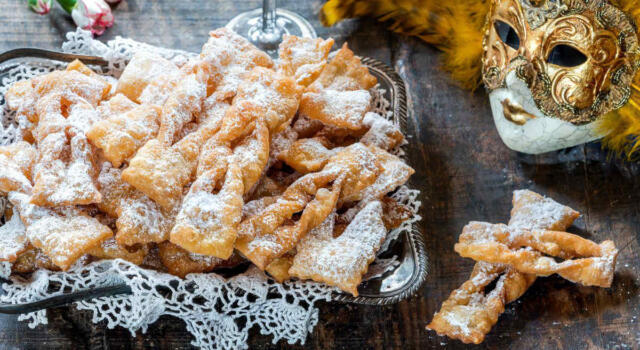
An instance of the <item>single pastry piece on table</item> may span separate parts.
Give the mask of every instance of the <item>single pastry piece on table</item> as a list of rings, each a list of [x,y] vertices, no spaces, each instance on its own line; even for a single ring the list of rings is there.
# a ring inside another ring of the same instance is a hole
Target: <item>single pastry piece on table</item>
[[[390,231],[411,217],[412,211],[389,195],[407,182],[414,170],[394,153],[406,140],[397,126],[373,110],[377,80],[345,44],[330,61],[327,57],[334,41],[285,36],[278,64],[241,37],[225,29],[213,30],[201,53],[181,66],[147,51],[137,52],[114,84],[76,60],[65,69],[13,84],[4,97],[20,122],[19,142],[0,147],[0,194],[7,195],[12,206],[4,216],[7,223],[0,228],[0,260],[12,262],[16,273],[26,273],[41,268],[63,270],[97,259],[120,259],[180,276],[234,266],[249,261],[281,282],[291,278],[309,279],[335,286],[353,295]]]
[[[611,287],[618,251],[612,241],[605,241],[599,244],[570,233],[564,232],[578,217],[579,213],[550,199],[528,190],[514,191],[511,218],[508,225],[471,222],[464,229],[454,249],[462,256],[471,258],[477,261],[470,278],[457,289],[453,291],[426,328],[466,343],[480,344],[504,311],[506,305],[522,296],[538,277],[557,274],[573,282],[588,286]],[[485,291],[490,284],[494,286],[491,291]]]
[[[603,143],[615,152],[633,156],[638,150],[638,131],[640,127],[640,45],[640,1],[636,0],[415,0],[400,1],[379,0],[328,0],[323,7],[322,18],[325,24],[330,25],[349,17],[370,16],[390,24],[390,30],[416,36],[442,50],[442,66],[463,88],[476,89],[482,82],[488,91],[495,124],[501,138],[509,148],[521,152],[537,154],[577,145],[604,137]]]

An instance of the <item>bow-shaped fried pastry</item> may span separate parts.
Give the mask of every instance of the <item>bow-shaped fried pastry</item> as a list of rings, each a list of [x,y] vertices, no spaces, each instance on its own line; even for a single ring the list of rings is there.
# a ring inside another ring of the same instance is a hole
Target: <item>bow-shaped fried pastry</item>
[[[129,62],[122,73],[118,81],[116,92],[125,95],[132,101],[139,102],[142,94],[147,88],[145,103],[154,103],[161,106],[164,102],[152,97],[163,95],[167,96],[169,91],[158,91],[167,86],[169,81],[180,74],[180,71],[176,65],[160,56],[152,53],[141,50],[134,55]]]
[[[240,101],[250,101],[256,106],[257,112],[260,118],[266,125],[270,132],[274,134],[283,130],[287,127],[295,115],[299,106],[302,89],[292,78],[262,67],[255,67],[247,76],[238,87],[237,95],[234,100],[234,105]]]
[[[517,270],[524,273],[535,274],[539,276],[546,276],[556,273],[568,280],[588,286],[611,287],[615,263],[618,251],[612,241],[605,241],[599,244],[567,232],[535,229],[531,230],[510,227],[502,224],[493,224],[481,222],[470,222],[463,230],[458,242],[453,249],[461,255],[479,261],[510,264]],[[557,262],[552,258],[544,255],[566,259],[561,262]]]
[[[342,91],[363,90],[368,90],[372,88],[377,84],[377,80],[374,76],[370,74],[368,68],[362,64],[361,60],[349,49],[346,43],[338,50],[333,58],[325,67],[317,79],[308,88],[309,91],[334,90]]]
[[[329,216],[321,225],[310,231],[308,235],[301,239],[296,248],[297,252],[289,272],[291,276],[327,283],[350,293],[354,296],[358,295],[357,286],[361,283],[363,275],[367,272],[369,264],[375,259],[376,254],[385,238],[387,233],[382,217],[382,207],[380,201],[373,201],[366,205],[355,217],[338,237],[334,238],[334,231],[335,213]]]
[[[112,230],[77,207],[61,207],[53,209],[42,207],[29,203],[29,195],[11,191],[8,198],[17,210],[26,229],[26,235],[33,246],[40,249],[51,258],[52,262],[63,270],[67,270],[75,261],[113,235]]]
[[[71,132],[54,132],[47,136],[38,144],[39,158],[35,168],[33,193],[31,203],[41,206],[56,206],[79,205],[101,202],[102,197],[94,182],[98,172],[96,167],[95,152],[83,133],[75,133]]]
[[[435,314],[432,321],[426,328],[434,330],[440,335],[446,335],[451,338],[458,339],[466,343],[480,344],[486,335],[497,321],[498,317],[504,312],[505,305],[519,298],[535,280],[535,275],[521,274],[505,265],[480,262],[475,265],[470,278],[457,289],[452,292],[447,300],[443,303],[439,312]],[[494,289],[487,293],[484,289],[497,279]]]
[[[535,275],[518,272],[514,267],[501,264],[493,264],[485,262],[477,262],[470,278],[464,285],[452,292],[449,298],[443,305],[427,328],[435,331],[439,334],[468,343],[481,343],[504,309],[504,305],[515,300],[521,296],[536,279]],[[529,190],[519,190],[513,192],[513,205],[509,226],[532,229],[566,230],[580,214],[574,210]],[[489,297],[483,292],[485,287],[500,278],[504,283],[497,285],[503,289]],[[463,317],[471,312],[473,317]]]
[[[197,130],[189,134],[172,146],[168,147],[156,139],[149,140],[144,146],[140,148],[134,157],[130,160],[129,165],[122,173],[122,179],[148,196],[167,210],[173,209],[179,202],[183,194],[183,188],[191,181],[196,169],[200,149],[207,139],[213,135],[219,127],[216,123],[206,123]]]
[[[97,147],[102,149],[104,157],[112,163],[115,167],[119,167],[125,161],[132,157],[138,149],[144,145],[147,141],[156,136],[159,126],[159,108],[148,105],[141,105],[130,110],[122,114],[118,114],[102,120],[93,125],[87,133],[87,138]]]
[[[257,214],[246,219],[241,223],[238,231],[240,235],[237,242],[236,248],[260,268],[264,270],[273,260],[294,248],[300,238],[323,221],[334,209],[342,195],[361,190],[372,183],[381,170],[378,164],[368,148],[361,144],[354,144],[334,156],[328,163],[322,171],[305,175],[293,183],[276,201]],[[296,213],[301,213],[298,221],[293,218]]]
[[[279,46],[279,64],[278,69],[288,76],[293,76],[297,83],[303,86],[307,86],[313,82],[320,74],[326,65],[326,60],[330,50],[334,43],[333,39],[324,40],[320,38],[315,39],[309,38],[305,38],[289,35],[284,35],[283,41]]]
[[[201,113],[203,101],[206,98],[207,80],[209,72],[204,72],[200,69],[201,65],[195,64],[194,68],[195,72],[182,77],[170,94],[166,101],[162,107],[160,126],[157,137],[160,142],[167,146],[173,145],[177,137],[184,127]]]
[[[111,166],[110,162],[105,162],[97,181],[104,199],[98,204],[98,208],[112,217],[117,218],[116,223],[117,230],[115,238],[119,245],[130,246],[155,242],[161,242],[167,240],[174,221],[171,215],[144,194],[121,179],[122,170]]]
[[[215,95],[220,101],[229,99],[235,96],[239,85],[247,76],[254,67],[272,68],[274,64],[270,57],[265,53],[257,48],[244,38],[229,29],[221,28],[210,32],[210,38],[203,47],[200,55],[200,59],[216,69],[210,78],[209,85],[215,87]]]
[[[242,172],[236,161],[230,160],[228,167],[213,169],[201,174],[193,184],[185,197],[181,208],[176,218],[176,222],[171,232],[170,237],[171,242],[180,246],[194,253],[212,256],[227,260],[233,252],[233,248],[237,235],[237,226],[242,217],[243,193]]]
[[[24,141],[18,141],[12,144],[4,146],[0,146],[0,193],[6,194],[12,191],[18,191],[24,193],[31,193],[32,187],[31,178],[32,180],[32,171],[37,158],[37,151],[32,145]]]

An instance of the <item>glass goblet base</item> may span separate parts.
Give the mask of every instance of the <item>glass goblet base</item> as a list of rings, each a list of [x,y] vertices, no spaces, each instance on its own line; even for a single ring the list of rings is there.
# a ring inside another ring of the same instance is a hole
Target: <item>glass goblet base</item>
[[[262,19],[262,9],[258,9],[242,13],[232,19],[225,27],[232,30],[249,41],[257,47],[266,52],[273,58],[277,58],[279,45],[282,41],[285,34],[311,38],[316,38],[317,36],[315,31],[309,22],[301,16],[293,12],[282,9],[276,9],[276,15],[275,24],[266,31],[263,30]]]

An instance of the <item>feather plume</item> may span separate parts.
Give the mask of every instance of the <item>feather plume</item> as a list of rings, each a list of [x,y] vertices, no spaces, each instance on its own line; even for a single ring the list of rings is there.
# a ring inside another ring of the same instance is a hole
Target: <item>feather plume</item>
[[[426,42],[435,46],[442,51],[442,68],[449,73],[463,88],[474,89],[480,85],[481,79],[481,68],[482,46],[486,18],[489,8],[489,0],[329,0],[322,9],[321,18],[325,25],[332,25],[341,20],[347,18],[367,16],[375,18],[382,22],[389,23],[389,29],[395,32],[418,37]]]
[[[598,120],[597,131],[604,136],[602,142],[603,146],[615,152],[619,156],[624,156],[631,160],[640,160],[640,154],[637,153],[640,149],[640,71],[635,75],[631,88],[631,94],[628,103],[620,109],[613,111],[602,117]],[[610,0],[610,3],[623,11],[636,25],[640,23],[640,0]],[[640,32],[637,33],[640,37]]]

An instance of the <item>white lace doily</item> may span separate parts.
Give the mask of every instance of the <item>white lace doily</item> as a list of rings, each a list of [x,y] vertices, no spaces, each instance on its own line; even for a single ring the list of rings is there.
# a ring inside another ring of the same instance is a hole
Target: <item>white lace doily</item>
[[[0,296],[1,303],[21,303],[34,301],[67,292],[107,286],[127,282],[134,294],[100,298],[74,303],[79,310],[91,310],[93,322],[105,321],[109,328],[120,326],[128,328],[133,336],[138,329],[143,332],[162,315],[170,315],[182,319],[195,339],[192,344],[203,348],[220,349],[246,349],[249,329],[256,326],[263,335],[272,335],[274,344],[284,338],[289,344],[303,343],[318,321],[318,311],[314,304],[320,300],[330,301],[337,289],[310,281],[289,281],[280,285],[254,267],[240,275],[226,279],[214,273],[192,274],[183,279],[165,273],[144,269],[123,260],[102,260],[84,266],[78,264],[65,273],[37,270],[27,280],[11,275],[10,264],[0,264],[0,276],[12,280],[2,285],[5,294]],[[101,56],[109,62],[109,68],[103,73],[118,77],[126,62],[138,50],[152,51],[177,63],[181,63],[194,54],[176,50],[163,49],[120,37],[105,44],[92,39],[90,32],[79,30],[67,34],[67,39],[62,48],[64,52]],[[14,116],[5,108],[4,93],[13,82],[33,77],[63,67],[61,64],[43,60],[25,60],[17,67],[12,69],[0,83],[0,110],[2,114],[0,129],[0,145],[9,144],[16,139],[17,130]],[[394,198],[408,205],[414,213],[413,217],[397,229],[389,233],[389,238],[396,238],[399,233],[411,230],[412,223],[420,219],[417,213],[420,204],[417,191],[403,187],[394,193]],[[19,320],[27,321],[31,328],[47,323],[46,310],[19,315]],[[398,265],[396,259],[381,259],[371,267],[370,279]],[[377,104],[380,114],[389,116],[387,103],[379,99]],[[4,211],[6,198],[0,198],[0,210]]]

